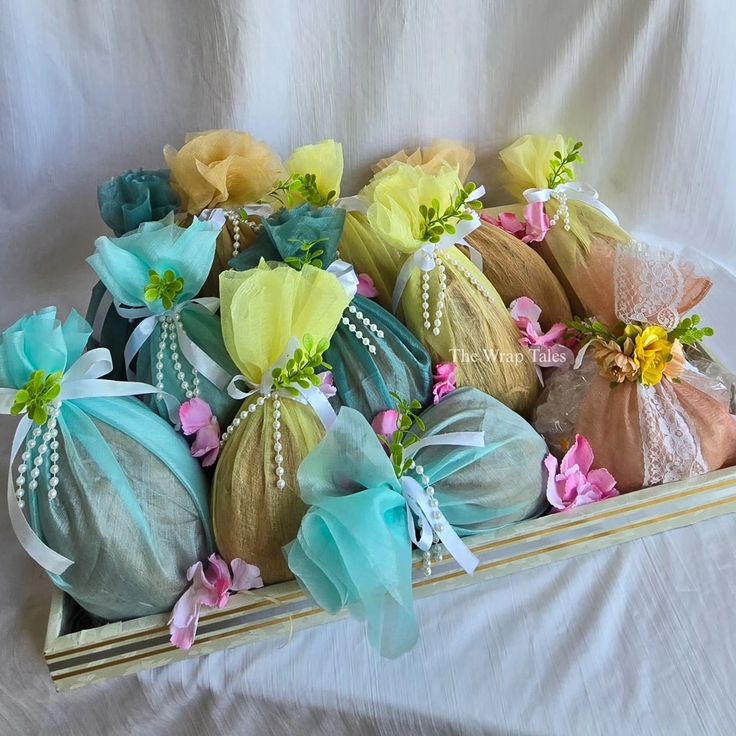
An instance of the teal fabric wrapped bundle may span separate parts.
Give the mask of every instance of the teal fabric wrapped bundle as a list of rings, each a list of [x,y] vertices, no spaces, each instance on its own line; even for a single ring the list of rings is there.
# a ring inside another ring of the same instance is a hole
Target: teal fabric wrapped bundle
[[[143,223],[162,219],[178,209],[179,199],[169,183],[169,170],[128,170],[97,187],[98,203],[102,220],[111,228],[117,237],[136,229]],[[93,328],[93,346],[103,346],[108,348],[113,356],[114,366],[109,378],[123,380],[125,376],[125,367],[123,363],[123,350],[133,328],[131,322],[109,309],[109,299],[107,290],[102,282],[98,282],[93,289],[85,318]]]
[[[187,585],[187,567],[207,557],[214,550],[208,506],[208,481],[191,455],[185,440],[137,399],[113,396],[140,390],[128,384],[96,379],[91,366],[104,360],[104,349],[82,355],[92,330],[74,311],[62,326],[56,319],[56,309],[50,308],[21,319],[0,338],[0,383],[3,395],[12,394],[15,402],[9,413],[24,414],[28,432],[16,482],[18,504],[26,506],[28,523],[43,544],[74,563],[60,574],[50,573],[51,580],[94,616],[106,620],[119,620],[170,610]]]
[[[432,382],[431,358],[419,341],[391,314],[368,298],[356,294],[343,316],[342,323],[334,334],[325,358],[332,368],[338,403],[356,409],[369,419],[379,412],[394,406],[390,392],[425,405],[430,401]],[[262,231],[255,243],[230,263],[235,270],[246,270],[256,266],[261,259],[285,261],[299,270],[304,262],[331,271],[354,293],[358,282],[350,265],[336,259],[338,245],[344,225],[345,210],[327,207],[319,209],[307,204],[294,209],[284,209],[264,221]]]
[[[100,237],[96,242],[96,253],[87,259],[115,300],[114,306],[120,317],[136,318],[136,327],[127,340],[124,362],[127,366],[136,355],[136,373],[139,380],[154,384],[183,402],[197,396],[208,404],[221,425],[227,425],[235,415],[240,403],[229,396],[226,389],[231,377],[237,373],[223,343],[219,317],[216,313],[220,300],[212,298],[196,298],[211,268],[219,229],[211,223],[195,219],[188,228],[177,227],[170,214],[163,221],[143,223],[137,230],[119,238]],[[149,402],[163,417],[167,416],[166,406],[157,397],[150,397]],[[103,347],[119,349],[120,341],[108,346],[103,339]]]
[[[543,440],[522,418],[496,400],[473,388],[460,388],[439,403],[422,413],[410,432],[422,438],[406,449],[406,457],[413,457],[413,464],[406,474],[398,472],[368,421],[349,408],[342,408],[331,431],[301,465],[298,476],[301,496],[309,506],[295,541],[285,549],[290,569],[318,604],[333,614],[345,607],[357,618],[367,622],[370,641],[385,656],[396,657],[411,648],[418,637],[411,592],[413,541],[426,551],[438,538],[466,571],[475,567],[467,562],[469,553],[458,537],[486,531],[539,515],[546,509],[543,463],[548,451]],[[450,536],[445,525],[450,525],[455,534]]]
[[[138,169],[127,171],[120,175],[111,179],[99,186],[97,191],[99,208],[102,219],[112,230],[117,237],[136,229],[143,223],[159,220],[176,211],[180,200],[170,185],[168,170],[148,170]]]

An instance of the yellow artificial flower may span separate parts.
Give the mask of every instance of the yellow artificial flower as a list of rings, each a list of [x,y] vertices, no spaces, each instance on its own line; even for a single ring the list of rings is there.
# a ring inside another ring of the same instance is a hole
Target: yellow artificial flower
[[[281,177],[283,170],[278,156],[264,143],[253,139],[249,134],[228,130],[213,130],[208,132],[187,134],[185,145],[178,151],[168,144],[164,149],[164,157],[171,171],[171,185],[181,198],[182,209],[197,216],[204,208],[242,206],[259,200],[271,191],[275,181]]]
[[[431,208],[433,200],[438,200],[440,212],[453,205],[456,196],[462,185],[455,168],[445,165],[436,173],[429,174],[420,167],[397,161],[378,173],[360,194],[371,201],[367,214],[369,222],[376,232],[397,249],[406,253],[413,253],[425,245],[425,220],[420,211],[421,204]]]
[[[558,134],[551,139],[536,135],[524,135],[506,148],[500,151],[499,155],[506,169],[506,188],[518,201],[523,201],[523,191],[530,188],[547,188],[547,178],[550,172],[550,162],[554,159],[554,151],[566,152],[566,142],[562,135]]]
[[[654,386],[661,381],[666,368],[671,359],[673,345],[668,339],[667,331],[659,326],[650,326],[645,328],[636,336],[635,345],[635,354],[640,366],[642,384],[646,386]]]
[[[332,139],[328,139],[316,144],[308,145],[296,149],[286,163],[287,172],[291,176],[302,176],[306,174],[310,174],[316,177],[316,188],[322,200],[331,202],[340,196],[340,189],[344,166],[342,145]],[[297,205],[303,203],[305,199],[296,191],[293,195]]]

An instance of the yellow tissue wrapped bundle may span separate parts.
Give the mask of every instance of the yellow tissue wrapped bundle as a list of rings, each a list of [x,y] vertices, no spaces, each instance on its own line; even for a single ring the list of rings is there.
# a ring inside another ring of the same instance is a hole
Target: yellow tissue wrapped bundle
[[[274,185],[285,173],[279,157],[266,144],[252,138],[249,134],[230,130],[213,130],[208,132],[187,134],[184,145],[178,151],[168,144],[164,149],[164,158],[171,171],[170,184],[180,197],[182,209],[192,217],[197,217],[206,209],[221,208],[227,210],[237,210],[244,205],[255,203],[267,197]],[[223,228],[218,239],[215,259],[211,275],[203,289],[204,294],[217,295],[219,272],[226,270],[235,250],[247,247],[255,237],[254,231],[244,222],[238,223],[232,216]]]
[[[582,162],[579,152],[583,144],[564,139],[560,134],[551,139],[533,135],[525,135],[499,153],[506,170],[506,188],[520,202],[526,202],[530,190],[550,190],[553,194],[543,204],[551,225],[538,249],[565,289],[574,313],[581,315],[593,314],[592,305],[595,298],[590,261],[593,252],[612,251],[618,243],[631,243],[632,237],[619,226],[610,210],[600,203],[594,190],[576,181],[576,164]],[[494,211],[510,211],[522,215],[526,206],[520,204],[510,207],[497,207]]]
[[[242,374],[241,382],[256,390],[245,401],[236,420],[226,431],[226,439],[217,465],[212,492],[213,525],[218,548],[225,559],[242,558],[259,567],[265,584],[272,584],[292,578],[281,551],[282,546],[295,538],[305,508],[298,494],[296,472],[302,460],[325,435],[323,421],[312,406],[286,381],[276,386],[272,374],[275,367],[287,368],[286,358],[294,357],[296,349],[308,354],[310,345],[330,340],[349,301],[348,294],[332,274],[308,265],[298,271],[286,265],[267,265],[263,260],[258,268],[242,272],[227,271],[220,276],[222,330],[225,344],[231,357]]]
[[[469,217],[477,227],[477,215],[470,216],[466,201],[467,194],[454,168],[445,164],[434,173],[425,172],[421,167],[395,161],[376,175],[360,195],[369,203],[366,216],[350,212],[340,246],[341,256],[353,264],[356,270],[370,275],[379,294],[377,298],[388,309],[396,308],[397,314],[428,349],[435,363],[456,362],[458,385],[476,387],[497,398],[511,408],[523,413],[530,411],[538,391],[538,380],[529,354],[518,345],[519,333],[497,292],[480,271],[452,243],[468,225]],[[451,210],[456,214],[443,221],[450,227],[441,238],[429,231],[439,232],[438,218]],[[440,242],[430,242],[435,236]]]
[[[466,240],[480,255],[483,261],[483,273],[497,291],[506,305],[521,297],[530,297],[542,310],[540,321],[543,328],[548,330],[554,323],[567,322],[572,318],[569,301],[562,286],[540,255],[531,247],[503,229],[483,220],[477,229],[467,236]],[[437,173],[448,165],[455,169],[461,182],[465,183],[475,162],[475,155],[473,151],[459,143],[445,140],[437,140],[429,147],[408,154],[404,151],[382,160],[374,168],[375,172],[381,171],[397,160],[419,166],[428,173]]]

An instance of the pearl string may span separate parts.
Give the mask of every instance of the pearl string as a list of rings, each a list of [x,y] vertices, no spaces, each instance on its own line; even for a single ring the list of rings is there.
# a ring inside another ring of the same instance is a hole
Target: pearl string
[[[348,327],[348,329],[368,350],[372,354],[376,354],[376,346],[371,342],[370,338],[359,329],[350,319],[347,315],[343,314],[341,320],[342,324]],[[347,308],[349,312],[358,320],[371,332],[381,339],[384,337],[384,332],[351,303]]]
[[[428,475],[426,475],[424,468],[412,460],[409,467],[419,476],[422,485],[429,498],[429,504],[432,510],[433,547],[439,546],[439,539],[437,535],[444,531],[444,524],[439,520],[443,517],[439,509],[439,503],[435,497],[435,490]],[[422,557],[424,568],[424,574],[429,577],[432,573],[432,554],[431,549],[423,552]],[[442,555],[438,549],[436,559],[442,560]],[[422,524],[422,520],[420,518],[417,523]]]
[[[559,207],[556,213],[550,220],[550,227],[557,225],[561,214],[563,218],[564,226],[565,231],[570,231],[570,226],[568,202],[567,196],[565,192],[560,192],[558,193],[554,193],[552,196],[559,201]]]
[[[232,258],[238,257],[240,250],[241,231],[240,227],[242,222],[239,212],[236,210],[229,210],[225,212],[226,217],[230,222],[233,228],[233,245]],[[245,223],[250,227],[253,232],[257,232],[261,229],[261,224],[245,220]]]
[[[164,316],[160,322],[160,334],[158,350],[156,357],[156,386],[159,391],[164,392],[163,379],[163,363],[168,339],[171,359],[176,376],[182,390],[188,400],[199,396],[200,388],[200,379],[197,369],[191,365],[192,377],[192,385],[187,381],[179,355],[179,347],[176,324],[183,329],[180,313],[173,316]]]
[[[273,400],[273,415],[272,432],[276,482],[276,486],[280,491],[286,488],[283,450],[281,428],[281,400],[277,391],[273,391],[266,396],[259,396],[257,400],[241,411],[233,420],[222,435],[220,441],[221,448],[233,433],[248,416],[264,405],[267,399]]]
[[[432,329],[433,334],[436,336],[440,335],[446,298],[447,279],[446,274],[446,269],[440,253],[433,252],[433,267],[428,271],[422,271],[422,309],[423,325],[426,330]],[[439,286],[437,299],[437,303],[434,316],[434,321],[430,322],[429,286],[430,278],[430,273],[436,268],[439,275]]]
[[[52,501],[57,498],[57,488],[59,484],[58,474],[59,470],[58,462],[59,458],[58,450],[59,446],[57,425],[61,402],[57,401],[49,406],[47,424],[40,426],[34,426],[21,457],[21,462],[18,468],[18,472],[15,495],[20,509],[24,507],[26,475],[32,458],[32,464],[28,486],[28,491],[34,493],[38,487],[38,481],[41,471],[41,466],[44,462],[44,457],[50,449],[49,485],[48,498]],[[36,458],[33,457],[33,451],[37,445],[40,436],[42,442],[38,446]]]
[[[482,284],[468,268],[451,256],[447,256],[449,263],[456,267],[481,294],[492,304],[497,305],[497,301],[493,294]]]

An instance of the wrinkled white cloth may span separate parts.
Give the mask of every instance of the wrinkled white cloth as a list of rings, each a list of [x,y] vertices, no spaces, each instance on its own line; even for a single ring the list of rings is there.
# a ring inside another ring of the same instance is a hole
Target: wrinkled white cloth
[[[507,201],[498,180],[497,151],[522,133],[565,133],[585,141],[583,175],[630,230],[708,253],[722,268],[712,298],[699,311],[720,330],[712,344],[736,366],[732,335],[733,289],[726,275],[736,267],[736,212],[729,196],[736,183],[736,75],[736,6],[729,0],[464,0],[315,0],[309,3],[244,0],[77,0],[50,4],[39,0],[0,0],[0,328],[26,312],[49,304],[84,309],[95,276],[83,262],[104,228],[97,213],[96,184],[131,167],[163,168],[163,144],[181,145],[185,132],[220,127],[248,130],[286,156],[295,146],[332,136],[345,144],[344,195],[352,194],[368,179],[370,163],[397,150],[446,136],[474,144],[479,158],[471,179],[486,186],[488,206]],[[727,517],[419,602],[422,639],[415,653],[396,662],[381,661],[370,649],[360,624],[345,622],[295,634],[290,644],[266,642],[63,695],[54,695],[41,655],[51,585],[12,539],[4,509],[0,513],[0,637],[0,734],[11,736],[41,733],[203,736],[226,734],[511,734],[527,736],[736,734],[733,663],[736,658],[734,519]],[[12,421],[2,418],[0,449],[9,447]]]

